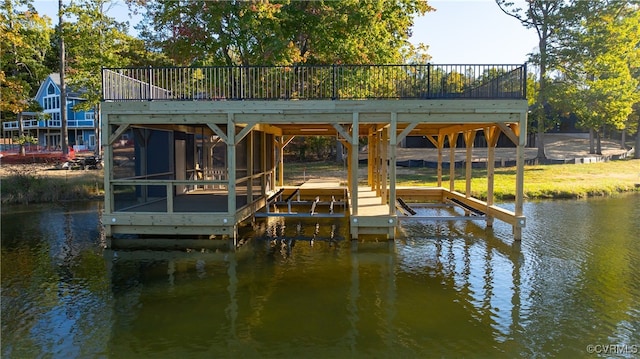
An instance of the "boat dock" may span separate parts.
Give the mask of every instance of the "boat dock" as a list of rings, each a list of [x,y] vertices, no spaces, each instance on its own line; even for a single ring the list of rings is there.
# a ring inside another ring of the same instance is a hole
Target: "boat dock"
[[[398,65],[291,67],[133,68],[103,69],[102,129],[105,167],[105,199],[104,226],[107,237],[128,236],[187,236],[236,239],[240,223],[258,217],[348,217],[351,238],[372,235],[393,239],[401,222],[411,220],[483,220],[490,228],[495,218],[513,225],[514,238],[520,239],[525,220],[522,211],[527,110],[526,91],[526,66],[520,65]],[[346,151],[346,178],[338,182],[315,179],[293,186],[284,184],[285,148],[297,136],[329,136],[341,142]],[[396,184],[396,151],[408,136],[422,136],[438,150],[437,186],[405,188]],[[493,182],[495,148],[500,135],[513,142],[516,160],[515,211],[508,211],[493,205]],[[471,154],[476,136],[483,136],[487,146],[488,198],[484,201],[471,196]],[[443,166],[445,156],[454,164],[456,146],[466,147],[464,177],[456,178],[455,166],[449,166],[448,175]],[[466,73],[464,86],[449,89],[443,79],[448,73]],[[439,216],[423,213],[422,209],[435,207],[459,208],[463,214]],[[365,144],[367,148],[367,178],[359,178],[359,157]],[[465,181],[465,192],[455,191],[455,181]],[[185,79],[195,79],[199,82],[187,83]],[[293,74],[306,74],[290,79]]]

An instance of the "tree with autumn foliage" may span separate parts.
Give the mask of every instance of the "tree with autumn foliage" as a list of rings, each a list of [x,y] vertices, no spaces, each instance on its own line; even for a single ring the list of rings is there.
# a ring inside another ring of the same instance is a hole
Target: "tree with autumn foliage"
[[[432,9],[423,0],[383,1],[246,1],[224,1],[220,2],[196,1],[186,3],[163,0],[138,0],[137,4],[143,7],[144,19],[138,28],[143,39],[173,60],[176,65],[281,65],[304,64],[348,64],[391,63],[400,61],[401,49],[407,45],[414,16],[421,15]]]
[[[69,4],[64,10],[64,14],[75,21],[64,22],[64,31],[66,54],[66,71],[67,84],[70,90],[80,93],[86,101],[76,104],[77,110],[95,110],[96,138],[100,129],[99,107],[102,95],[102,79],[101,71],[103,67],[114,67],[160,65],[165,65],[162,54],[155,54],[147,50],[141,40],[128,35],[128,23],[116,21],[113,17],[108,16],[108,11],[115,1],[107,0],[78,0]],[[96,146],[98,151],[101,146]]]
[[[50,27],[51,21],[48,17],[40,16],[35,10],[31,0],[4,0],[0,5],[0,58],[0,117],[3,122],[7,120],[18,120],[22,134],[20,114],[31,106],[32,98],[37,90],[41,81],[45,79],[49,72],[44,63],[46,53],[49,48],[49,41],[52,31]]]

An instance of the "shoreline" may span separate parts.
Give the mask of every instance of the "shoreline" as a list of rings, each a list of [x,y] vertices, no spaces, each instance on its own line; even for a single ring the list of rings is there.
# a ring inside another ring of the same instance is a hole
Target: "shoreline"
[[[589,140],[587,134],[573,133],[545,134],[545,151],[549,164],[525,164],[525,175],[524,192],[525,200],[548,199],[575,199],[607,196],[619,193],[640,192],[640,159],[630,158],[631,151],[622,149],[618,141],[602,139],[602,155],[588,154]],[[99,200],[104,198],[104,170],[57,170],[52,163],[10,164],[0,161],[0,200],[1,204],[26,203],[40,203],[75,200]],[[435,171],[430,165],[437,160],[437,150],[433,148],[398,148],[397,163],[418,161],[427,166],[415,167],[397,166],[397,186],[435,186],[437,182]],[[285,166],[285,184],[294,184],[310,178],[328,178],[338,181],[346,179],[344,165],[336,162],[319,161],[315,162],[287,162]],[[499,147],[496,151],[496,161],[503,161],[507,166],[497,166],[495,170],[494,200],[508,200],[515,197],[515,179],[510,162],[515,160],[515,148]],[[486,200],[486,166],[474,166],[472,173],[472,196]],[[487,148],[473,148],[473,161],[480,165],[486,157]],[[465,193],[464,173],[456,169],[456,190]],[[526,163],[533,163],[539,149],[534,147],[525,149]],[[466,148],[456,148],[454,161],[458,162],[466,160]],[[366,179],[367,171],[361,164],[359,177],[361,182]],[[443,182],[448,183],[449,178],[447,170],[443,175]],[[367,152],[360,152],[361,160],[367,160]],[[448,164],[449,157],[447,152],[442,159]]]
[[[556,199],[577,199],[608,196],[627,193],[640,192],[640,159],[623,159],[614,161],[579,164],[525,165],[525,200]],[[3,165],[0,171],[1,180],[0,191],[2,204],[18,204],[41,203],[64,201],[92,201],[104,199],[104,170],[53,170],[47,165]],[[285,168],[285,184],[291,185],[312,178],[330,178],[339,181],[344,180],[344,169],[342,165],[331,162],[308,162],[304,163],[290,163]],[[399,167],[397,174],[397,186],[437,186],[435,169],[427,167],[415,168]],[[495,170],[494,198],[497,201],[508,201],[513,199],[515,195],[513,167],[502,167]],[[486,170],[477,168],[472,170],[472,195],[478,199],[486,200]],[[461,170],[456,170],[456,190],[464,193],[465,182]],[[361,182],[366,176],[366,167],[361,167]],[[448,183],[449,179],[447,172],[443,177],[443,183]]]

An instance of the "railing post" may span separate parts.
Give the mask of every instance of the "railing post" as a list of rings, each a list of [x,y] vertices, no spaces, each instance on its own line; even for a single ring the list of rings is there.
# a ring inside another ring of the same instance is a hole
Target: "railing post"
[[[525,62],[523,66],[523,75],[522,85],[523,87],[522,92],[524,99],[527,99],[527,63]]]
[[[429,63],[427,63],[427,89],[426,97],[427,99],[430,98],[431,94],[431,64]]]
[[[332,66],[332,100],[337,100],[337,83],[336,85],[337,76],[336,69],[337,71],[337,66],[338,65],[334,64]]]
[[[147,96],[148,96],[147,100],[151,101],[153,99],[152,92],[152,68],[150,64],[148,67],[148,91]]]
[[[101,102],[105,101],[105,94],[106,88],[105,83],[104,72],[105,70],[104,66],[101,66],[101,75],[102,93]]]

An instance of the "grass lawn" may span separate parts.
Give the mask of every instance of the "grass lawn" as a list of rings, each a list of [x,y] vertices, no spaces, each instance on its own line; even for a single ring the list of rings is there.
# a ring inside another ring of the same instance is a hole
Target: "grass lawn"
[[[640,160],[636,159],[585,164],[541,165],[525,167],[525,176],[524,193],[525,197],[530,199],[541,198],[583,198],[595,196],[602,196],[625,192],[640,191]],[[285,180],[300,179],[304,170],[307,177],[337,176],[345,177],[343,165],[324,162],[314,162],[312,163],[297,163],[285,165]],[[397,180],[399,186],[436,186],[437,182],[436,170],[431,168],[406,168],[398,167]],[[495,168],[494,196],[496,200],[508,200],[515,198],[515,179],[516,171],[515,167]],[[482,199],[486,199],[487,191],[486,169],[473,169],[471,187],[473,196]],[[456,169],[456,178],[455,189],[461,192],[465,191],[464,169]],[[360,184],[366,184],[366,167],[360,166],[359,171],[359,180]],[[443,169],[443,187],[449,187],[449,169]]]

